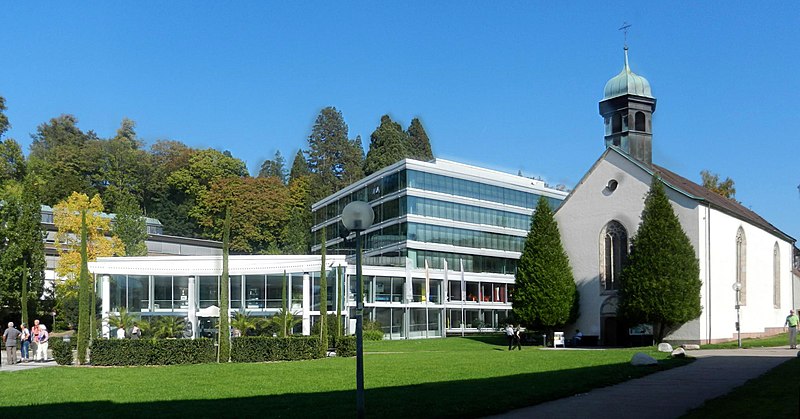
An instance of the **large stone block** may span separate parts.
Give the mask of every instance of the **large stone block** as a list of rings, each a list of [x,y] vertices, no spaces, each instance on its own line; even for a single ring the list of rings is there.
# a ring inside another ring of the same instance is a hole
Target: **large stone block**
[[[660,343],[658,346],[658,351],[661,352],[671,352],[673,351],[673,347],[668,343]]]
[[[686,355],[684,348],[678,347],[680,348],[677,348],[673,351],[671,352],[671,356],[675,358],[681,357],[685,357]]]
[[[631,362],[631,365],[636,366],[640,366],[655,365],[658,363],[653,357],[641,352],[639,352],[633,355]]]

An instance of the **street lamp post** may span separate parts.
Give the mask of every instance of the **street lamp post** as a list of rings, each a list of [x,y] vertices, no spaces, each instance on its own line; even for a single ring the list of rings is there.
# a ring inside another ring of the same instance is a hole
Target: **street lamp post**
[[[361,201],[353,201],[345,206],[340,217],[346,229],[355,233],[356,247],[356,266],[357,288],[356,323],[356,378],[357,392],[356,396],[357,408],[357,418],[362,419],[365,417],[364,379],[363,360],[363,315],[364,307],[361,252],[362,254],[360,233],[371,226],[374,220],[374,213],[371,207],[368,203]]]
[[[741,349],[742,347],[740,317],[740,296],[742,285],[740,282],[735,282],[732,287],[736,294],[736,303],[735,307],[736,311],[736,328],[737,334],[738,348]]]

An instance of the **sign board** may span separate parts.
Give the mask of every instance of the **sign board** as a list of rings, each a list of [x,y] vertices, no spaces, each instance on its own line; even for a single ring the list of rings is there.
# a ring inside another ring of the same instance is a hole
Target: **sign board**
[[[634,336],[649,335],[653,335],[653,329],[652,325],[648,324],[640,324],[629,329],[629,335]]]

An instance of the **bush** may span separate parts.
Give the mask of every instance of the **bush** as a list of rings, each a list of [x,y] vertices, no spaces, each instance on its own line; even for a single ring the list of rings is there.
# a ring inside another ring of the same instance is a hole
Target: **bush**
[[[334,347],[336,352],[337,356],[342,357],[350,357],[355,356],[356,352],[356,341],[355,336],[342,336],[340,337],[333,337],[333,342],[332,347]]]
[[[240,363],[249,362],[260,362],[286,360],[298,360],[319,358],[322,351],[318,336],[284,337],[243,336],[232,340],[231,361]]]
[[[216,362],[216,350],[213,339],[201,338],[196,340],[182,339],[128,339],[112,340],[100,339],[93,342],[91,350],[91,364],[101,366],[157,365],[194,364]]]
[[[71,365],[73,362],[73,347],[72,342],[66,342],[61,339],[51,338],[49,341],[49,347],[52,351],[53,356],[58,365]]]
[[[363,330],[363,339],[365,340],[374,341],[378,341],[383,340],[384,336],[384,332],[381,330]]]

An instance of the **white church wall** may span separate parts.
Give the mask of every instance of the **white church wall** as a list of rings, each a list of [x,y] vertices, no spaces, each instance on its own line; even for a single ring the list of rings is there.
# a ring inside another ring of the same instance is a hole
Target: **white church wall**
[[[615,152],[609,152],[592,169],[559,209],[556,215],[565,249],[570,258],[581,299],[580,308],[580,317],[575,327],[580,329],[586,335],[601,335],[601,310],[605,301],[616,293],[601,290],[600,275],[601,263],[600,244],[602,239],[601,234],[607,223],[613,220],[620,222],[627,231],[629,239],[634,235],[640,222],[640,216],[644,206],[644,199],[650,188],[651,175]],[[680,218],[692,221],[691,225],[697,226],[696,203],[684,196],[668,190],[668,194],[672,200],[676,212]],[[697,227],[690,229],[693,233],[692,245],[697,246]],[[618,183],[615,191],[610,191],[607,186],[612,179]]]

